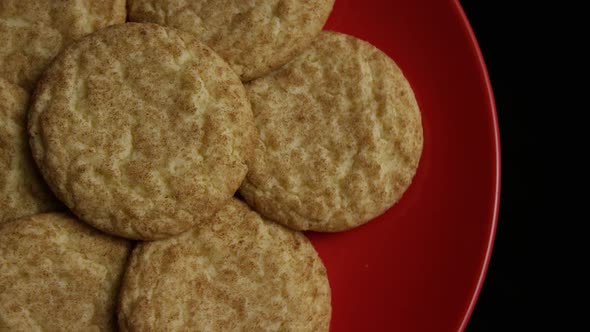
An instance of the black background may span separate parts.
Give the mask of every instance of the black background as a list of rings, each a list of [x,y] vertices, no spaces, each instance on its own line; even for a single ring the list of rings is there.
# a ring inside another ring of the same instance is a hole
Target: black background
[[[527,47],[523,19],[523,15],[507,1],[462,0],[461,3],[476,35],[486,62],[494,92],[500,128],[502,157],[502,183],[499,220],[492,257],[484,285],[466,332],[493,331],[520,331],[526,326],[523,312],[527,309],[528,291],[524,282],[524,266],[526,266],[527,236],[530,216],[527,210],[532,204],[532,175],[525,165],[531,154],[532,140],[528,121],[530,109],[524,89],[526,74],[526,69],[522,66]]]

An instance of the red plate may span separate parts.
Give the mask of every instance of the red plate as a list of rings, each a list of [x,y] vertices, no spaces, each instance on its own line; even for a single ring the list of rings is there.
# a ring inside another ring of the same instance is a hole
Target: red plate
[[[350,34],[370,42],[391,56],[401,68],[412,85],[421,109],[424,131],[424,148],[417,174],[411,186],[400,201],[379,218],[351,231],[334,234],[308,233],[327,267],[332,290],[333,313],[331,331],[457,331],[465,328],[482,285],[490,256],[496,226],[499,196],[500,160],[498,128],[492,92],[482,56],[473,33],[457,0],[336,0],[335,7],[326,28]]]

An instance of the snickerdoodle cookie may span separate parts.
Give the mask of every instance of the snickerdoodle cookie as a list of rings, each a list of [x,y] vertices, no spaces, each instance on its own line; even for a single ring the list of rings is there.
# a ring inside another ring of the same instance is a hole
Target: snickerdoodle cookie
[[[32,92],[37,79],[51,61],[62,49],[73,41],[104,27],[111,25],[125,22],[126,16],[126,0],[79,1],[75,0],[1,0],[0,5],[0,57],[0,76]]]
[[[13,219],[37,213],[50,211],[58,208],[58,203],[38,172],[30,152],[27,131],[27,111],[29,96],[25,90],[0,78],[0,224]]]
[[[120,331],[328,331],[331,314],[330,288],[325,268],[310,242],[304,235],[263,219],[243,203],[233,199],[209,221],[181,235],[164,240],[140,243],[134,250],[123,282],[118,314]]]
[[[82,220],[106,232],[133,239],[158,239],[180,233],[210,217],[233,196],[247,172],[246,164],[252,155],[256,131],[249,102],[240,79],[217,54],[190,34],[153,24],[128,23],[103,29],[66,48],[51,65],[40,80],[30,108],[29,127],[33,155],[44,177],[57,196]]]
[[[77,220],[71,215],[59,213],[48,213],[27,217],[0,225],[0,331],[116,331],[116,307],[118,291],[130,250],[130,242],[104,234]]]
[[[128,5],[130,21],[143,22],[151,22],[173,27],[192,33],[217,52],[226,60],[243,81],[247,81],[264,75],[287,62],[306,48],[323,27],[333,7],[334,0],[215,0],[129,0]]]
[[[409,186],[416,171],[421,154],[423,141],[420,111],[410,85],[396,64],[384,53],[368,43],[353,37],[338,33],[325,31],[321,33],[310,48],[285,66],[269,75],[251,82],[246,87],[261,138],[255,152],[256,157],[240,190],[241,194],[250,205],[263,216],[298,230],[341,231],[363,224],[382,213],[396,202]]]

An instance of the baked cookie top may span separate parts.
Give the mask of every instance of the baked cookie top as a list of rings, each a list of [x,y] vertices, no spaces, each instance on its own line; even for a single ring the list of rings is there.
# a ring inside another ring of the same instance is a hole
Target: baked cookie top
[[[25,90],[0,78],[0,224],[13,219],[41,212],[46,212],[58,208],[59,204],[47,186],[38,172],[30,152],[26,127],[27,119],[27,111],[29,96]]]
[[[0,58],[0,76],[28,90],[32,91],[39,76],[58,52],[73,41],[104,27],[119,23],[124,23],[126,18],[126,0],[83,1],[69,0],[1,0],[0,5]]]
[[[106,232],[133,239],[158,239],[180,233],[213,215],[235,193],[247,171],[246,163],[252,155],[256,131],[249,102],[239,78],[220,57],[190,34],[153,24],[128,23],[100,30],[65,49],[50,66],[39,83],[31,105],[29,127],[33,155],[49,185],[60,199],[82,220]]]
[[[411,87],[399,68],[387,55],[368,43],[344,34],[324,31],[305,52],[283,67],[267,76],[250,82],[246,87],[260,135],[260,140],[249,172],[239,191],[251,206],[265,217],[298,230],[341,231],[363,224],[382,213],[396,202],[408,187],[416,171],[421,154],[423,141],[420,112]]]
[[[193,33],[226,60],[243,81],[247,81],[264,75],[284,64],[304,50],[323,27],[333,7],[334,0],[204,0],[129,0],[128,5],[130,21],[151,22],[173,27]]]
[[[128,269],[124,278],[119,305],[119,326],[122,331],[278,331],[328,331],[331,314],[330,289],[325,268],[310,242],[304,235],[263,219],[240,201],[233,199],[208,222],[178,236],[159,241],[140,243],[133,252]]]
[[[0,331],[116,331],[116,301],[127,258],[130,251],[130,242],[106,235],[78,221],[69,215],[58,213],[50,213],[31,216],[0,225]]]

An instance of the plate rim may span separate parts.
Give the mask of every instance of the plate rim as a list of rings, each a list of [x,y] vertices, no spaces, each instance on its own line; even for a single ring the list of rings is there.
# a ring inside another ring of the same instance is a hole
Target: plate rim
[[[495,161],[493,174],[494,178],[494,188],[492,210],[492,215],[488,240],[485,246],[485,252],[483,261],[477,279],[476,285],[466,310],[459,326],[459,331],[464,331],[468,324],[481,292],[486,277],[493,249],[495,237],[497,229],[499,210],[501,186],[501,154],[500,135],[497,111],[493,90],[486,64],[475,34],[467,16],[459,0],[452,0],[452,6],[455,13],[460,20],[461,26],[466,34],[469,42],[469,47],[475,54],[479,72],[483,82],[487,99],[487,103],[490,109],[490,114],[493,137],[493,153]]]

